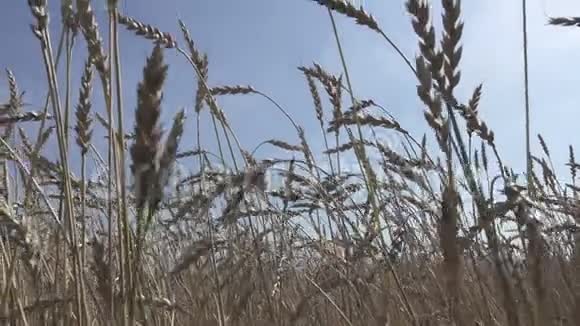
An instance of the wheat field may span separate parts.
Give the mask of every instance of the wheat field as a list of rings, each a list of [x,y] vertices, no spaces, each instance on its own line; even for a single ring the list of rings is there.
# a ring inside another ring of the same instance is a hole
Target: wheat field
[[[311,114],[319,130],[305,130],[275,97],[249,85],[215,85],[210,82],[210,60],[190,34],[186,21],[178,20],[173,28],[156,27],[125,14],[118,0],[106,0],[107,19],[99,25],[94,12],[100,1],[60,0],[60,21],[50,20],[47,0],[28,0],[30,35],[38,45],[38,54],[27,54],[43,62],[42,80],[47,88],[31,90],[46,95],[44,105],[37,112],[26,107],[26,95],[18,84],[18,71],[5,70],[9,98],[0,100],[0,175],[0,320],[2,325],[372,325],[382,326],[497,325],[507,326],[580,325],[580,185],[575,184],[580,166],[570,145],[566,176],[558,176],[545,140],[538,135],[541,152],[532,154],[529,118],[526,21],[524,25],[526,132],[520,143],[526,148],[526,171],[514,171],[497,146],[494,131],[480,116],[480,100],[486,96],[484,85],[473,88],[470,98],[458,98],[456,90],[461,83],[463,22],[461,0],[440,0],[441,12],[432,9],[432,0],[404,0],[418,55],[407,57],[378,20],[359,5],[368,1],[310,0],[311,9],[326,11],[343,70],[331,72],[319,63],[297,67],[311,102]],[[416,95],[423,107],[424,134],[413,134],[377,100],[358,97],[354,91],[335,18],[340,16],[385,43],[416,82]],[[243,147],[220,102],[223,97],[260,96],[296,131],[293,140],[264,139],[257,148]],[[163,104],[170,54],[185,62],[196,82],[188,96],[196,101],[163,122]],[[148,56],[121,63],[121,31],[150,46]],[[553,17],[547,23],[565,28],[578,28],[580,18]],[[200,140],[200,126],[209,125],[215,138],[210,147]],[[137,86],[125,82],[120,70],[141,72]],[[325,149],[315,153],[310,139],[321,134]],[[124,97],[137,93],[137,107],[126,107]],[[193,147],[184,145],[184,130],[193,130]],[[396,144],[381,142],[376,133],[391,134]],[[71,70],[73,58],[85,62],[81,71]],[[263,146],[281,154],[274,157],[261,156]],[[436,15],[442,15],[442,26],[431,23]],[[61,35],[50,35],[57,24]]]

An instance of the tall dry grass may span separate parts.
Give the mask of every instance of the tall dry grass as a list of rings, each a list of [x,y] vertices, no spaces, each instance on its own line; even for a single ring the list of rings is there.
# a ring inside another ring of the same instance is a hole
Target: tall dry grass
[[[570,183],[562,183],[555,173],[547,144],[539,137],[543,150],[538,156],[528,150],[526,180],[521,180],[502,158],[491,127],[480,118],[480,101],[486,89],[480,84],[466,100],[456,97],[455,90],[461,83],[462,35],[461,0],[442,0],[442,27],[436,28],[428,0],[406,0],[406,6],[418,45],[417,57],[407,58],[373,16],[346,0],[316,0],[328,13],[343,69],[332,73],[317,63],[299,68],[313,101],[313,117],[317,119],[326,149],[317,156],[308,143],[309,133],[271,96],[249,85],[209,85],[210,60],[196,45],[183,20],[178,25],[183,42],[172,34],[121,13],[117,1],[108,0],[108,29],[100,30],[89,0],[61,0],[62,31],[56,48],[48,27],[50,13],[45,0],[28,0],[33,34],[37,39],[47,83],[44,112],[27,111],[17,81],[19,72],[6,71],[9,97],[0,107],[1,142],[0,233],[0,320],[7,325],[557,325],[580,325],[580,238],[577,227],[579,186],[575,183],[579,165],[570,146]],[[417,95],[423,105],[426,125],[436,144],[428,144],[428,136],[414,137],[377,101],[359,98],[353,91],[335,15],[348,16],[396,52],[416,79]],[[285,150],[289,155],[265,160],[240,144],[218,99],[224,96],[261,96],[296,129],[296,140],[267,139],[259,144]],[[197,78],[190,117],[183,109],[175,115],[171,128],[164,134],[160,121],[167,66],[165,52],[178,52]],[[151,45],[151,54],[143,60],[142,80],[136,85],[123,84],[122,69],[141,69],[120,61],[119,33],[124,29]],[[199,132],[202,112],[208,110],[218,148],[204,148]],[[134,127],[125,126],[124,95],[137,90]],[[402,152],[373,137],[364,137],[365,131],[375,136],[380,130],[400,137]],[[80,86],[72,85],[74,50],[85,55]],[[98,127],[107,131],[107,154],[98,152],[92,134]],[[186,148],[180,141],[186,125],[196,125],[195,148]],[[552,25],[580,26],[580,18],[552,18]],[[59,157],[55,162],[46,157],[49,139],[55,138]],[[91,179],[86,174],[89,162],[99,167],[100,177]],[[357,168],[350,172],[342,165],[344,158],[356,158]],[[267,176],[278,173],[284,181],[279,185],[268,185]],[[198,170],[185,175],[175,168],[179,163]],[[21,123],[38,125],[38,131],[31,136]],[[103,96],[103,109],[92,105],[96,96]],[[81,164],[73,164],[69,158],[78,151]],[[78,86],[78,104],[71,103],[72,94]],[[65,75],[56,74],[58,65],[65,64]],[[93,83],[100,83],[100,92],[93,92]]]

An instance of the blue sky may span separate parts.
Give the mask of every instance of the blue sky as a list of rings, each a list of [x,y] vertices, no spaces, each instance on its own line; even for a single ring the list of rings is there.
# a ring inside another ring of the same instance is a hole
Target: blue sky
[[[314,147],[322,144],[306,82],[296,67],[317,61],[330,72],[341,73],[341,67],[326,10],[310,0],[249,0],[243,1],[221,0],[128,0],[120,4],[124,13],[180,37],[177,19],[182,18],[190,29],[198,46],[210,56],[210,85],[249,84],[273,97],[305,128]],[[481,116],[495,132],[504,162],[517,169],[524,168],[524,114],[521,24],[521,1],[492,0],[478,1],[463,1],[463,17],[465,24],[463,43],[462,80],[457,94],[460,99],[467,99],[477,84],[484,82],[484,92],[480,107]],[[542,133],[550,146],[556,164],[562,167],[566,160],[568,144],[580,145],[575,128],[580,120],[580,64],[577,59],[580,52],[580,28],[556,28],[546,24],[548,16],[580,16],[580,2],[572,0],[528,0],[530,85],[534,150],[540,151],[534,134]],[[380,37],[350,20],[336,16],[355,92],[359,98],[371,98],[388,108],[399,120],[402,125],[420,137],[427,129],[422,114],[423,109],[415,94],[415,81],[403,63]],[[27,90],[26,100],[34,108],[41,106],[46,83],[38,42],[31,34],[29,26],[33,21],[25,1],[5,1],[0,12],[0,39],[5,46],[0,52],[0,65],[12,69],[22,90]],[[277,138],[296,143],[297,138],[291,126],[273,106],[258,96],[219,99],[241,143],[250,150],[264,139]],[[196,82],[189,66],[171,50],[166,55],[170,68],[165,93],[162,121],[169,129],[173,113],[183,106],[190,112],[182,149],[194,147],[195,120],[191,110]],[[388,1],[357,0],[376,17],[383,30],[398,44],[406,55],[412,58],[417,51],[417,44],[402,0]],[[152,44],[122,29],[121,40],[126,114],[130,119],[126,127],[131,127],[137,83],[141,77],[143,64]],[[54,47],[58,39],[59,1],[49,0]],[[106,38],[105,1],[92,1],[99,18],[102,36]],[[78,73],[85,59],[84,40],[78,39],[73,65]],[[95,109],[103,113],[100,90],[95,93]],[[1,73],[0,98],[6,98],[5,74]],[[74,77],[74,96],[76,100],[80,75]],[[206,140],[212,136],[209,125],[202,130]],[[434,9],[439,10],[439,1],[434,1]],[[437,11],[436,22],[441,20]]]

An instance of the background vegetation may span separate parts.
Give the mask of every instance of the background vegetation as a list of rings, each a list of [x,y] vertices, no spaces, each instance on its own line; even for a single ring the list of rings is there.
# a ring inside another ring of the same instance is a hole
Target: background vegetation
[[[55,43],[48,30],[49,14],[46,0],[29,0],[33,36],[37,39],[47,85],[44,111],[28,111],[14,72],[7,70],[9,96],[0,111],[2,180],[0,203],[0,320],[7,325],[545,325],[580,325],[580,238],[576,221],[579,212],[576,176],[580,167],[570,146],[568,183],[556,176],[548,147],[539,135],[542,153],[530,153],[529,107],[526,111],[526,172],[519,174],[503,162],[491,128],[479,116],[483,85],[474,89],[471,98],[457,99],[454,91],[461,82],[462,36],[461,1],[442,0],[442,26],[436,29],[431,22],[434,15],[427,0],[406,0],[406,7],[417,39],[418,57],[407,58],[372,16],[346,0],[315,0],[312,10],[327,10],[344,70],[334,73],[317,64],[299,67],[312,98],[313,117],[317,119],[326,149],[313,154],[306,132],[272,96],[247,85],[208,85],[209,61],[190,36],[185,22],[179,21],[180,38],[119,12],[117,0],[108,0],[108,27],[98,27],[89,0],[61,0],[62,32]],[[380,103],[354,95],[334,17],[345,15],[391,47],[416,78],[418,99],[424,104],[425,135],[412,135]],[[282,150],[280,157],[265,159],[240,144],[218,100],[223,96],[261,96],[297,130],[295,140],[266,139],[259,145]],[[195,106],[177,112],[168,130],[162,131],[160,118],[167,67],[164,56],[171,51],[179,54],[198,81],[194,88]],[[152,43],[149,57],[121,65],[119,35],[122,28]],[[185,127],[209,124],[215,129],[215,149],[202,144],[198,131],[194,150],[179,145]],[[137,85],[124,85],[121,70],[142,69],[142,81]],[[72,49],[80,48],[86,63],[83,71],[71,71]],[[101,128],[107,135],[107,152],[98,152],[92,132]],[[552,18],[549,24],[580,27],[580,18]],[[123,96],[137,89],[137,108],[124,108]],[[52,139],[59,154],[55,161],[48,154]],[[87,175],[88,164],[99,166],[95,178]],[[377,135],[389,133],[397,142],[385,143]],[[135,126],[126,126],[126,114],[134,115]],[[95,97],[103,98],[104,107],[92,107]],[[82,76],[80,86],[71,83],[76,72]],[[210,121],[200,119],[203,111],[210,112]],[[527,52],[526,22],[524,18],[524,48]],[[57,74],[59,64],[65,66],[66,75]],[[70,100],[78,91],[78,104]]]

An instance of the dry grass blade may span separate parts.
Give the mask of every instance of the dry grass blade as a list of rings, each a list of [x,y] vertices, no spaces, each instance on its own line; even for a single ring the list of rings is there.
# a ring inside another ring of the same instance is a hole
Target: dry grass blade
[[[38,183],[35,179],[31,179],[34,186],[40,195],[40,197],[44,202],[49,209],[50,210],[50,214],[56,224],[60,226],[61,225],[61,221],[58,215],[51,205],[51,204],[42,187]],[[29,177],[31,174],[27,166],[23,161],[11,147],[0,137],[0,142],[18,164],[19,168],[24,172],[25,176]]]

